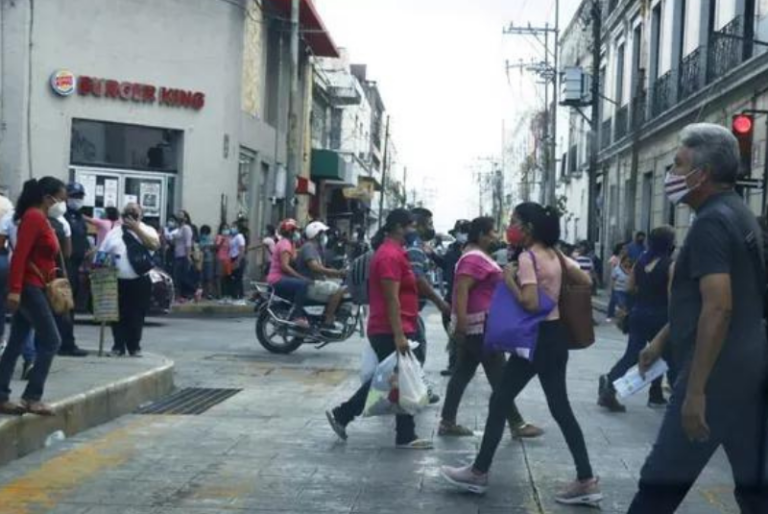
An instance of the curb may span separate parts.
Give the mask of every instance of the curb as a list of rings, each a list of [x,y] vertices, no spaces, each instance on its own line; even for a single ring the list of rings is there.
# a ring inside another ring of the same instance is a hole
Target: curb
[[[200,304],[188,303],[190,304],[175,305],[166,317],[173,318],[188,318],[203,317],[226,318],[252,317],[255,316],[255,306],[251,304],[239,306],[234,305]]]
[[[47,438],[56,431],[61,431],[69,437],[88,429],[108,422],[133,411],[142,404],[158,399],[171,393],[174,387],[174,363],[166,358],[164,364],[152,370],[52,403],[57,416],[47,417],[28,415],[0,419],[0,465],[4,464],[38,450],[44,447]]]

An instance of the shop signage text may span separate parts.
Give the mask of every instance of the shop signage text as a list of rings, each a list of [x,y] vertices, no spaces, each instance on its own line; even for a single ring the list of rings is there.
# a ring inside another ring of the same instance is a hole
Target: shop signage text
[[[80,96],[92,96],[116,99],[141,103],[158,103],[165,106],[191,108],[199,111],[205,104],[205,93],[162,87],[157,87],[153,85],[131,82],[119,82],[115,80],[97,78],[86,76],[79,76],[77,82],[77,91]]]
[[[68,96],[76,92],[81,96],[89,96],[141,103],[159,104],[164,106],[184,108],[199,110],[205,106],[205,93],[172,88],[162,87],[141,83],[83,76],[76,77],[73,73],[67,70],[57,70],[51,76],[50,83],[53,91],[62,96]]]

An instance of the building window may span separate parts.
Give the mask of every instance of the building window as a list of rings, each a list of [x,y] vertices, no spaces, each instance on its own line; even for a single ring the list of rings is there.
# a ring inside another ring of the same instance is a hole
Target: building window
[[[619,107],[624,106],[624,89],[625,81],[624,83],[625,69],[625,44],[623,43],[617,47],[616,72],[616,83],[615,98],[614,100]]]
[[[661,29],[661,2],[653,8],[651,19],[651,37],[650,60],[650,76],[652,81],[658,78],[660,65],[660,51]]]
[[[175,172],[179,170],[178,151],[183,135],[182,131],[81,119],[74,119],[72,123],[70,157],[70,164],[126,169]]]
[[[341,148],[342,122],[343,110],[339,108],[333,108],[331,112],[330,144],[330,148],[333,150],[338,150]]]
[[[632,57],[632,66],[631,85],[630,83],[632,97],[636,96],[643,90],[642,77],[642,68],[641,55],[642,43],[643,29],[642,25],[638,25],[633,32]]]

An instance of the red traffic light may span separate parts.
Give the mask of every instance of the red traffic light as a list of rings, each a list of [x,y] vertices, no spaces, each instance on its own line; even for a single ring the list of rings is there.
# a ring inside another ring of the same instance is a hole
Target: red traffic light
[[[753,128],[753,118],[749,115],[741,114],[733,117],[732,124],[732,129],[735,134],[740,136],[744,136],[750,134]]]

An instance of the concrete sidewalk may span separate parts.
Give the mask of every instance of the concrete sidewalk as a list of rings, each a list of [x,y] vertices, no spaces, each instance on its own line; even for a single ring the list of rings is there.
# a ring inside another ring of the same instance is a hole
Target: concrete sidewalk
[[[159,355],[145,354],[143,358],[115,358],[91,356],[83,358],[56,357],[46,385],[45,401],[55,408],[57,415],[50,418],[31,415],[19,417],[0,416],[0,465],[44,447],[47,437],[60,430],[68,437],[90,428],[99,425],[133,411],[140,405],[169,394],[173,388],[173,362]],[[22,393],[26,384],[20,380],[21,358],[12,385],[13,399],[17,399]]]

